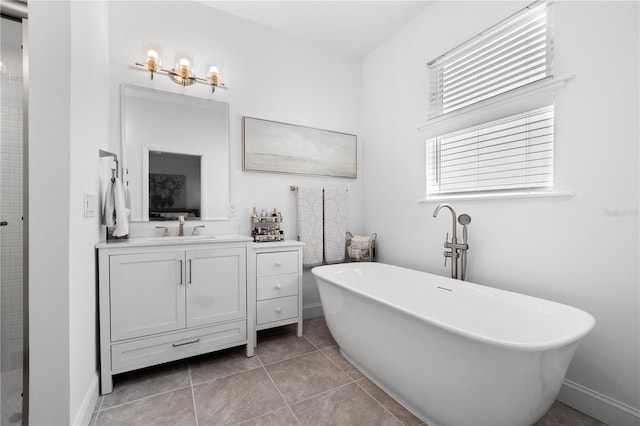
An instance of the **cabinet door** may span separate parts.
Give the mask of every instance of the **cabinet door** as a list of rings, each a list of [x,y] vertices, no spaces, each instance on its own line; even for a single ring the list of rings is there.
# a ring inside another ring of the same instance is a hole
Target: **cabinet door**
[[[184,251],[120,255],[110,255],[110,286],[111,340],[115,341],[181,329],[185,327]]]
[[[191,327],[244,318],[246,317],[246,250],[241,248],[192,250],[186,253],[187,265],[187,283],[186,287],[187,305],[187,326]]]

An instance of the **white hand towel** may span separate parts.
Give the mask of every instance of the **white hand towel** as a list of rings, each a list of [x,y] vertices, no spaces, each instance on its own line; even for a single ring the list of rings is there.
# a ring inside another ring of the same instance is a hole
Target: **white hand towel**
[[[121,237],[129,234],[128,216],[129,212],[126,207],[125,196],[125,191],[121,181],[116,178],[113,183],[113,194],[115,213],[115,226],[112,235],[116,237]]]
[[[132,207],[131,200],[131,194],[129,186],[124,186],[125,198],[125,207],[127,211],[127,220],[130,220],[131,211]]]
[[[112,228],[115,224],[114,216],[115,214],[115,209],[113,193],[114,183],[110,181],[109,182],[105,191],[104,203],[103,218],[103,223],[108,227]]]
[[[320,265],[323,260],[323,245],[322,222],[323,214],[322,187],[298,187],[297,192],[297,223],[299,240],[306,244],[303,249],[303,266]]]
[[[325,259],[327,263],[343,262],[345,258],[345,248],[347,224],[347,195],[348,193],[346,189],[332,188],[325,188],[324,193],[324,243]]]

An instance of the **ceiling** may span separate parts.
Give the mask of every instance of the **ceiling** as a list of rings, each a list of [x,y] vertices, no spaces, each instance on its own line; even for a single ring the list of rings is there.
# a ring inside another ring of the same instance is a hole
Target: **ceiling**
[[[312,1],[301,0],[295,1],[218,1],[202,0],[201,3],[222,11],[331,49],[358,56],[365,56],[426,8],[430,1],[344,1],[340,0]]]

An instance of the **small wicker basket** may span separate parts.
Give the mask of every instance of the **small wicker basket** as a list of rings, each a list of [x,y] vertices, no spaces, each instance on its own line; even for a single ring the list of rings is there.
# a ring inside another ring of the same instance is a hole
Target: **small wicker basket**
[[[375,233],[368,237],[362,236],[355,236],[350,232],[346,232],[345,247],[345,257],[346,261],[354,262],[367,261],[376,261],[376,242],[377,234]]]

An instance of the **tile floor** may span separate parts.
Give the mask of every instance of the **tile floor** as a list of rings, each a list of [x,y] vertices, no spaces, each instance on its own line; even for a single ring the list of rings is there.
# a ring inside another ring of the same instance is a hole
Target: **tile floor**
[[[295,327],[288,326],[260,332],[255,357],[246,359],[244,346],[121,375],[114,377],[114,390],[111,394],[100,397],[90,425],[271,425],[276,426],[299,425],[391,425],[417,426],[423,423],[382,391],[342,357],[322,317],[305,320],[303,338],[296,338]],[[566,425],[602,426],[600,422],[557,402],[537,426]]]

